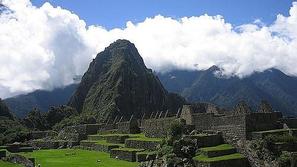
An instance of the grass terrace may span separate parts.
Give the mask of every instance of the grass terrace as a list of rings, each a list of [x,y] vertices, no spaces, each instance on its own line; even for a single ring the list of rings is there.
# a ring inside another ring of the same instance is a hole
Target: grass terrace
[[[146,137],[143,135],[144,136],[139,136],[135,138],[129,138],[125,140],[133,140],[136,141],[134,140],[139,141],[149,141],[156,142],[160,142],[164,139],[162,138],[152,138]]]
[[[105,140],[97,140],[96,139],[95,144],[106,145],[106,146],[117,145],[120,147],[124,147],[124,144],[121,144],[109,143]]]
[[[12,163],[8,162],[7,162],[0,160],[0,166],[3,167],[24,167],[21,165]]]
[[[241,154],[239,153],[235,153],[233,154],[232,154],[221,156],[209,158],[207,156],[203,155],[199,155],[195,157],[194,156],[194,160],[196,160],[200,162],[210,162],[223,161],[237,159],[242,159],[245,157]]]
[[[135,151],[138,152],[142,152],[146,150],[142,149],[130,148],[129,148],[116,148],[111,150],[125,151],[131,152]]]
[[[97,166],[104,167],[114,167],[118,166],[125,167],[136,167],[140,164],[136,162],[129,162],[121,160],[110,158],[110,156],[108,153],[92,151],[76,149],[54,149],[50,150],[40,150],[28,153],[23,153],[21,154],[29,158],[33,156],[36,160],[36,164],[41,164],[41,166],[48,167],[93,167]],[[5,166],[0,164],[1,167],[11,167],[9,166]],[[13,167],[15,166],[10,166]]]
[[[231,145],[227,144],[222,144],[217,146],[211,147],[205,147],[200,149],[200,150],[205,152],[214,151],[219,151],[232,149],[235,148]]]

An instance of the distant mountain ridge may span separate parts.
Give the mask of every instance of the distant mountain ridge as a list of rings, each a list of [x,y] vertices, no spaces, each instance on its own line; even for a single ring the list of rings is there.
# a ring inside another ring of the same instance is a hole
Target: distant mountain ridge
[[[270,69],[263,72],[255,73],[245,78],[241,79],[237,77],[223,78],[217,77],[214,73],[220,69],[214,66],[204,71],[196,71],[176,70],[163,74],[161,73],[157,74],[166,89],[173,92],[178,93],[191,102],[201,101],[204,102],[210,102],[226,108],[230,108],[242,100],[246,101],[251,107],[255,110],[261,100],[266,100],[271,103],[274,109],[282,112],[286,115],[297,116],[297,78],[295,77],[288,76],[280,71],[275,69]]]
[[[77,86],[77,84],[72,84],[62,88],[57,88],[51,91],[43,90],[39,90],[23,95],[16,96],[11,98],[8,98],[4,100],[7,105],[12,112],[17,116],[21,118],[25,117],[27,113],[29,113],[33,108],[37,108],[42,111],[44,112],[48,111],[51,106],[58,106],[66,104],[71,96],[75,90]]]

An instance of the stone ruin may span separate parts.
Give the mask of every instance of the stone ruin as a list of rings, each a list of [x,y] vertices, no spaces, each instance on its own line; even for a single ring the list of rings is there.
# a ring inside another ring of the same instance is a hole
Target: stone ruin
[[[222,132],[222,135],[225,141],[230,143],[242,139],[251,139],[252,135],[252,132],[276,129],[280,129],[286,126],[289,128],[297,128],[297,118],[284,118],[281,112],[273,111],[271,107],[266,101],[261,102],[258,112],[252,112],[251,108],[244,102],[241,102],[235,106],[232,110],[223,109],[213,104],[207,103],[188,104],[179,109],[176,114],[168,113],[168,111],[158,111],[142,116],[141,119],[137,119],[131,115],[131,117],[127,119],[122,116],[117,116],[113,119],[108,119],[105,123],[99,124],[89,124],[65,127],[57,136],[57,139],[60,143],[57,142],[52,146],[57,147],[61,146],[61,141],[67,141],[69,145],[77,145],[79,141],[86,139],[88,135],[97,134],[111,133],[134,134],[142,132],[144,133],[146,137],[164,137],[168,135],[169,129],[173,121],[183,121],[189,130],[204,131],[210,130]],[[43,137],[52,132],[35,132],[34,139],[38,136]],[[64,143],[63,145],[68,145]]]
[[[229,110],[223,109],[213,104],[207,103],[186,104],[175,113],[169,113],[169,111],[158,111],[148,114],[143,114],[140,119],[135,118],[132,114],[130,118],[125,118],[122,116],[117,116],[113,119],[109,118],[105,123],[97,124],[89,124],[66,127],[57,134],[51,131],[35,132],[31,132],[32,140],[30,145],[37,149],[53,149],[77,146],[84,148],[88,148],[111,153],[111,157],[121,155],[123,159],[131,161],[137,160],[136,152],[127,152],[127,150],[120,150],[118,145],[110,145],[106,146],[98,144],[96,146],[93,141],[103,138],[99,135],[112,134],[123,134],[123,136],[109,136],[106,141],[112,143],[123,143],[129,148],[134,148],[148,150],[153,147],[155,150],[160,142],[154,142],[131,140],[125,140],[129,138],[129,134],[137,134],[141,132],[148,138],[162,138],[167,136],[173,122],[177,121],[183,124],[190,133],[186,138],[195,139],[197,143],[204,147],[217,145],[221,143],[229,143],[236,147],[237,142],[243,140],[249,140],[253,138],[263,138],[262,133],[258,134],[257,132],[285,128],[283,131],[297,134],[297,132],[289,129],[297,127],[297,118],[284,118],[281,112],[273,111],[271,106],[267,102],[263,101],[260,105],[257,112],[253,112],[251,108],[246,103],[242,102],[236,105],[233,109]],[[200,136],[195,134],[207,133],[207,136]],[[138,158],[141,159],[141,153]]]

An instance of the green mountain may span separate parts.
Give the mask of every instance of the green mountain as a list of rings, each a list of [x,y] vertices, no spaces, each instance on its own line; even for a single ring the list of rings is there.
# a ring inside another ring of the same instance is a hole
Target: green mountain
[[[15,118],[12,113],[11,113],[9,109],[3,100],[0,98],[0,117],[5,117],[9,119],[14,120]]]
[[[5,99],[5,102],[9,108],[16,116],[20,118],[24,118],[32,109],[37,108],[41,111],[43,112],[47,111],[53,106],[58,106],[66,104],[69,100],[69,99],[75,90],[77,86],[77,84],[73,84],[67,86],[63,88],[57,88],[51,91],[43,90],[38,90],[27,94]]]
[[[166,90],[178,93],[191,102],[195,102],[199,101],[206,102],[211,102],[223,107],[230,108],[243,100],[247,102],[255,111],[261,100],[266,100],[272,105],[273,109],[283,112],[285,115],[292,116],[297,115],[297,91],[296,87],[297,83],[297,78],[286,75],[280,71],[275,69],[271,69],[260,73],[256,73],[242,79],[235,77],[225,78],[216,76],[215,73],[220,70],[214,66],[204,71],[190,71],[178,70],[163,74],[157,74],[166,89]]]
[[[6,143],[10,143],[16,141],[22,141],[26,139],[28,132],[26,128],[22,125],[10,111],[8,107],[6,105],[4,101],[0,99],[0,145],[2,145]]]
[[[148,115],[152,112],[169,110],[171,112],[175,112],[184,103],[184,99],[175,94],[171,94],[166,91],[159,80],[150,69],[147,69],[135,46],[127,40],[118,40],[109,46],[102,52],[97,55],[95,59],[91,63],[87,71],[83,76],[81,82],[68,104],[70,106],[76,108],[78,112],[85,114],[90,114],[94,115],[101,121],[106,120],[108,117],[123,116],[127,119],[132,115],[139,118],[145,113]]]

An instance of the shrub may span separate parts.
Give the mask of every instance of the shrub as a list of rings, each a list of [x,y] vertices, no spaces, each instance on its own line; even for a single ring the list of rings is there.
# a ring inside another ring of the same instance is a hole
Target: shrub
[[[190,158],[190,159],[195,156],[197,150],[196,143],[195,141],[190,139],[186,139],[182,138],[183,139],[176,140],[173,145],[173,152],[179,157],[186,158]]]
[[[171,125],[169,131],[169,136],[173,138],[173,139],[177,139],[181,137],[183,133],[183,124],[179,121],[174,121]]]
[[[291,166],[290,163],[291,165],[291,160],[292,158],[290,153],[286,151],[284,151],[280,156],[278,160],[279,160],[279,163],[280,167],[284,167]]]

